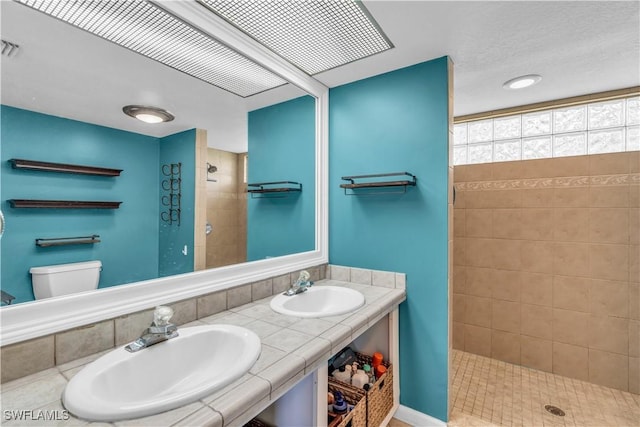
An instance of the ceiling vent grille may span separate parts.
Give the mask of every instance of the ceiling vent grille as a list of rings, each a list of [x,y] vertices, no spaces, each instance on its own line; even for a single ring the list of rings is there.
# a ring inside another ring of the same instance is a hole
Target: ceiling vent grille
[[[1,40],[1,55],[4,56],[8,57],[12,57],[16,56],[19,50],[19,45],[15,43],[4,40]]]

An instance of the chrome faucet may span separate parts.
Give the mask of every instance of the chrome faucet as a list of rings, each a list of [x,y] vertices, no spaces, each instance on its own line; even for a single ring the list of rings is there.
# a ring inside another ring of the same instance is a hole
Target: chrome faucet
[[[177,326],[168,322],[173,315],[173,311],[170,307],[164,306],[157,306],[154,312],[154,320],[150,326],[143,333],[137,340],[127,345],[125,349],[130,352],[136,352],[140,350],[178,336]]]
[[[299,278],[296,281],[288,290],[283,293],[283,295],[290,296],[296,295],[306,291],[310,287],[313,285],[313,282],[309,280],[310,274],[304,270],[300,272]]]

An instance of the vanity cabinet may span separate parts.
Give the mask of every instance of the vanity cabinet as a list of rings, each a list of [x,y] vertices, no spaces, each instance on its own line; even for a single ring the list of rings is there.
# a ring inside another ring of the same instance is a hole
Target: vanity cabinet
[[[314,371],[308,374],[259,414],[256,418],[268,425],[282,427],[291,427],[310,426],[327,427],[328,359]],[[385,315],[345,346],[351,347],[354,351],[365,354],[372,354],[377,351],[382,353],[391,366],[393,373],[393,400],[391,409],[385,416],[380,426],[386,426],[399,406],[399,372],[398,307]]]

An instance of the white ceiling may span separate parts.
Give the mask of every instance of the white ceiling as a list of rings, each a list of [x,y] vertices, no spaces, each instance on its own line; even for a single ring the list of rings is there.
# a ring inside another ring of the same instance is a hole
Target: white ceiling
[[[395,46],[392,50],[319,74],[315,78],[332,87],[446,55],[454,61],[454,115],[462,115],[560,98],[640,85],[640,2],[588,1],[499,2],[415,1],[366,1],[365,5]],[[244,99],[214,87],[15,3],[0,0],[1,38],[21,45],[16,57],[2,57],[1,98],[3,104],[155,136],[162,136],[195,127],[208,129],[209,146],[235,152],[246,151],[246,111],[302,95],[301,91],[289,85]],[[120,109],[127,104],[146,104],[159,106],[174,113],[177,120],[161,125],[148,125],[125,116]],[[542,74],[541,84],[519,91],[502,90],[502,83],[510,78],[529,73]]]

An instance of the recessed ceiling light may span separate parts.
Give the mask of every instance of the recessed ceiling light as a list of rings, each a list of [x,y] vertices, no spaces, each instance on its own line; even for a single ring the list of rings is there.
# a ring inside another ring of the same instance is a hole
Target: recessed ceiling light
[[[135,118],[144,122],[153,124],[158,123],[172,121],[175,117],[168,111],[156,107],[133,105],[128,105],[123,108],[123,112],[131,117]]]
[[[503,84],[503,88],[513,90],[518,89],[522,89],[536,84],[542,80],[542,76],[535,74],[529,74],[531,75],[526,75],[514,78],[507,81]]]

